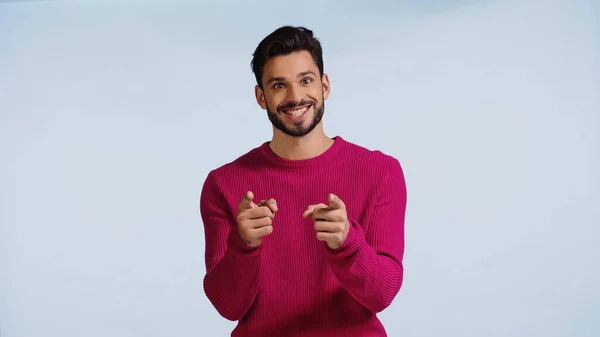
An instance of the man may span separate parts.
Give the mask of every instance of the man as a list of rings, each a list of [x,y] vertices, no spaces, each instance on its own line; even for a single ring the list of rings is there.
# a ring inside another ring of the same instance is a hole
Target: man
[[[207,297],[222,316],[238,323],[231,336],[387,336],[376,314],[389,306],[401,287],[403,279],[404,225],[406,202],[406,187],[402,169],[397,159],[378,151],[371,151],[340,138],[326,136],[323,129],[324,102],[330,93],[329,78],[324,72],[321,45],[309,29],[286,26],[278,29],[262,40],[253,54],[252,67],[256,80],[255,95],[260,108],[265,109],[273,127],[273,138],[231,162],[211,171],[206,178],[200,198],[200,209],[205,232],[207,273],[204,280],[204,287]]]

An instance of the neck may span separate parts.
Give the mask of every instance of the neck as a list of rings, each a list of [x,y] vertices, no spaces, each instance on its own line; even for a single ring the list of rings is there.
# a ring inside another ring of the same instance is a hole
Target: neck
[[[269,145],[272,151],[278,156],[285,159],[294,160],[301,160],[313,158],[325,152],[335,142],[323,132],[322,124],[320,124],[308,134],[302,137],[293,137],[286,134],[277,129],[274,129],[273,137]]]

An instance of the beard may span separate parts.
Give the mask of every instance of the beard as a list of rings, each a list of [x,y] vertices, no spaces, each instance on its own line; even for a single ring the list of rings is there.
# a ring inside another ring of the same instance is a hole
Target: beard
[[[277,107],[277,113],[271,110],[267,104],[266,108],[268,117],[274,127],[288,135],[297,138],[302,137],[310,133],[321,121],[324,114],[324,99],[322,99],[321,105],[317,106],[317,102],[313,100],[309,101],[302,100],[302,101],[296,104],[292,103],[281,105]],[[283,119],[284,118],[282,109],[288,109],[306,105],[308,104],[312,105],[314,112],[313,118],[309,125],[305,127],[303,120],[296,122],[293,127],[286,125]]]

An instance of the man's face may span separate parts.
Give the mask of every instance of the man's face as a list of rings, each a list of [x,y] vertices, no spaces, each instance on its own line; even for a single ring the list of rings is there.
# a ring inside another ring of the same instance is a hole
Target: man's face
[[[288,135],[295,137],[301,137],[311,132],[321,121],[324,111],[324,100],[329,96],[329,84],[327,74],[320,78],[318,68],[308,51],[302,51],[272,58],[265,64],[262,80],[263,88],[256,87],[256,97],[259,104],[262,108],[267,110],[268,116],[274,127]]]

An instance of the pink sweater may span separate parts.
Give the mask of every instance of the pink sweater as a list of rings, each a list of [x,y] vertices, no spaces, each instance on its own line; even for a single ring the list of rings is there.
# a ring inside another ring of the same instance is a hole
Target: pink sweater
[[[200,209],[205,231],[205,260],[207,273],[204,279],[204,289],[208,298],[222,317],[239,322],[230,336],[258,336],[262,337],[291,336],[344,336],[377,337],[387,335],[376,314],[389,306],[401,287],[403,279],[404,225],[406,202],[406,187],[403,172],[398,160],[379,151],[371,151],[338,137],[332,146],[320,156],[306,160],[287,160],[275,155],[266,142],[237,159],[210,172],[204,184],[200,199]],[[250,248],[240,238],[235,222],[239,202],[247,190],[254,192],[255,202],[273,197],[277,202],[278,210],[273,221],[273,232],[263,238],[261,246]],[[311,217],[303,218],[302,214],[308,205],[327,202],[328,193],[335,193],[345,204],[351,226],[346,240],[340,248],[333,250],[317,239]]]

